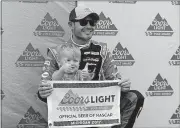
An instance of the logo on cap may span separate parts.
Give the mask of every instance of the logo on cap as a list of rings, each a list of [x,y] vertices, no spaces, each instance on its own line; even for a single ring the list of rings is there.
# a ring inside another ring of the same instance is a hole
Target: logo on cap
[[[84,11],[87,12],[91,12],[93,11],[88,8],[85,8]]]

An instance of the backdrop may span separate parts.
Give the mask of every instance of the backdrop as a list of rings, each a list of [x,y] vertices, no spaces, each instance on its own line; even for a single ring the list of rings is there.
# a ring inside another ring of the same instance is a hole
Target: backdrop
[[[40,80],[41,72],[43,63],[46,56],[48,46],[49,47],[55,46],[62,40],[67,40],[70,34],[67,22],[69,13],[75,6],[75,2],[65,2],[51,1],[49,2],[45,0],[41,2],[43,0],[26,0],[22,1],[2,1],[2,31],[3,29],[2,38],[2,87],[1,91],[2,107],[2,128],[14,128],[16,127],[21,128],[25,127],[26,128],[45,128],[47,123],[47,106],[42,102],[38,99],[36,94]]]
[[[118,66],[119,70],[124,78],[130,78],[132,84],[132,88],[140,91],[145,97],[144,107],[138,119],[137,119],[135,127],[139,128],[152,127],[152,128],[159,127],[165,128],[166,127],[180,127],[180,100],[179,96],[180,86],[179,76],[180,68],[180,31],[180,9],[179,2],[171,1],[162,2],[150,1],[121,1],[107,2],[109,1],[101,2],[78,2],[79,5],[84,5],[93,8],[100,16],[100,20],[96,27],[95,35],[92,39],[99,41],[106,42],[112,54],[114,60],[114,64]]]
[[[180,126],[180,106],[179,89],[180,83],[179,79],[180,63],[180,25],[180,2],[172,1],[163,2],[137,1],[118,1],[110,2],[106,1],[102,2],[84,2],[82,1],[77,4],[89,6],[96,11],[100,16],[100,20],[97,24],[93,39],[99,41],[107,43],[108,47],[112,54],[114,60],[114,64],[118,66],[119,70],[124,78],[130,78],[132,85],[131,89],[139,90],[145,97],[144,107],[140,115],[135,124],[134,128],[163,128],[167,127],[172,128]],[[37,92],[42,67],[46,55],[47,47],[56,46],[59,41],[66,41],[70,35],[70,31],[67,24],[69,12],[76,6],[75,2],[42,1],[38,0],[26,0],[22,1],[10,1],[2,2],[2,25],[1,29],[2,41],[2,70],[1,107],[2,107],[1,114],[2,128],[13,128],[32,127],[41,128],[46,127],[47,119],[47,106],[37,98],[36,92]]]

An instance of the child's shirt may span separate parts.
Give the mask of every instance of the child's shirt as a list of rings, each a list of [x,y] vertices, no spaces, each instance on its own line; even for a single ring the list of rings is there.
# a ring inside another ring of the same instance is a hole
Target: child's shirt
[[[74,76],[72,77],[68,76],[68,74],[66,74],[59,80],[68,81],[77,81],[75,80],[80,81],[82,81],[83,80],[81,70],[78,70]]]

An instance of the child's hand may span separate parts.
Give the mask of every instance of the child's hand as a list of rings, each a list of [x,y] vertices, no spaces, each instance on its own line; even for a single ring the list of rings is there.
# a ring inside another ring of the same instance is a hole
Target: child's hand
[[[72,72],[71,65],[68,63],[64,63],[63,65],[59,66],[61,68],[58,70],[61,70],[66,73],[71,73]]]

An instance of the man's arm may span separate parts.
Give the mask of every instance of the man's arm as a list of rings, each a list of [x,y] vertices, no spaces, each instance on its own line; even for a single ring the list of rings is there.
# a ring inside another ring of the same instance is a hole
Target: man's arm
[[[124,79],[123,81],[122,77],[118,71],[117,66],[113,64],[113,59],[111,54],[109,50],[107,50],[106,57],[103,64],[102,69],[103,67],[103,73],[106,80],[111,80],[118,79],[122,80],[119,82],[119,86],[121,86],[121,90],[122,92],[126,92],[130,90],[131,81],[130,83],[129,79]]]
[[[111,54],[109,50],[107,49],[106,57],[104,61],[103,66],[102,66],[105,79],[108,80],[121,79],[122,78],[119,72],[118,71],[117,66],[113,64],[113,59]]]
[[[45,79],[50,80],[52,80],[52,76],[55,71],[59,69],[58,63],[57,63],[55,54],[57,54],[53,52],[53,49],[48,49],[47,53],[47,57],[43,67],[42,77],[40,78],[44,79],[43,76],[43,74],[49,73],[47,74],[49,75],[47,79],[46,77]]]
[[[38,93],[38,98],[44,102],[47,102],[47,96],[51,94],[50,93],[52,92],[52,87],[49,87],[51,86],[47,84],[46,81],[51,80],[52,80],[52,75],[55,71],[59,69],[55,56],[55,54],[54,52],[53,54],[51,49],[48,49],[47,53],[47,57],[44,64],[42,73],[41,77],[42,81],[40,85],[39,84]]]

